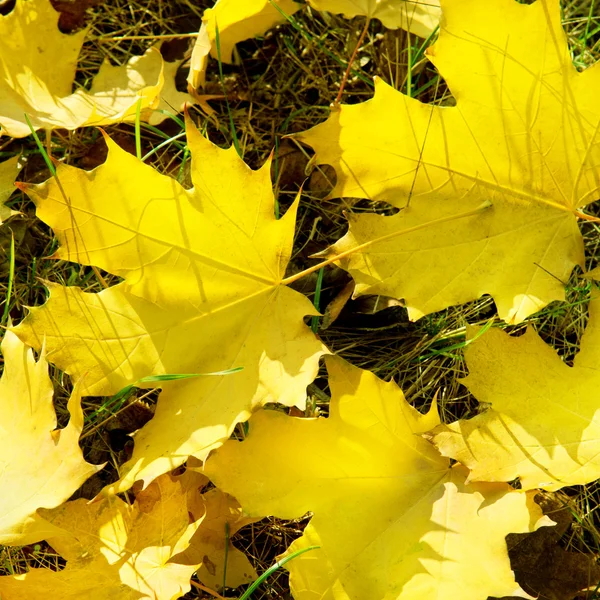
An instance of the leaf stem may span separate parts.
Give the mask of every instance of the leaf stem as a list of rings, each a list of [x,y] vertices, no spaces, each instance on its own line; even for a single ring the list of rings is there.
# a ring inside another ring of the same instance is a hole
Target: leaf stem
[[[225,542],[224,557],[223,572],[222,587],[223,593],[225,593],[227,577],[228,555],[230,539],[230,530],[229,521],[225,521]]]
[[[141,114],[141,110],[142,98],[140,98],[137,103],[136,109],[136,113],[134,126],[135,130],[135,139],[136,155],[139,160],[142,160],[141,143],[141,132],[140,128]]]
[[[374,244],[379,243],[398,236],[415,232],[438,224],[476,215],[493,206],[490,201],[485,201],[475,209],[466,212],[437,219],[406,229],[392,232],[392,233],[370,240],[334,256],[326,260],[287,278],[283,279],[280,283],[283,285],[288,285],[324,267],[362,250]]]
[[[591,222],[600,223],[600,218],[592,216],[593,215],[588,215],[577,210],[575,210],[574,213],[575,216],[580,219]]]

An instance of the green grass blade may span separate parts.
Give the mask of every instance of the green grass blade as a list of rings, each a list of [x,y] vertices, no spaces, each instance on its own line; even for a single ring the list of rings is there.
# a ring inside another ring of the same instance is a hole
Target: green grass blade
[[[106,403],[85,418],[86,422],[92,421],[101,413],[105,414],[107,411],[112,410],[116,405],[121,405],[130,394],[135,387],[139,387],[142,384],[186,379],[207,376],[221,376],[233,374],[242,371],[244,367],[237,367],[217,372],[213,372],[190,374],[167,374],[150,376],[144,377],[129,385],[123,388],[109,399]]]
[[[320,310],[320,300],[323,278],[324,270],[322,267],[318,272],[317,280],[315,290],[314,301],[314,305],[317,310]],[[320,316],[312,316],[311,319],[311,328],[313,333],[317,333],[319,322]]]
[[[144,162],[162,148],[172,143],[173,141],[186,136],[185,131],[180,133],[167,139],[151,150],[140,159]],[[137,146],[136,149],[137,151]]]
[[[136,384],[178,380],[192,378],[208,376],[220,376],[233,374],[242,371],[245,367],[235,367],[235,368],[214,372],[190,374],[169,374],[149,376],[137,380]]]
[[[278,561],[268,569],[254,582],[250,586],[238,600],[248,600],[253,592],[270,576],[281,567],[291,560],[311,550],[317,549],[321,546],[309,546],[309,547],[301,549]]]
[[[590,26],[594,18],[594,14],[595,2],[597,0],[592,0],[590,4],[584,37],[583,42],[584,46],[586,46],[588,41],[590,37]]]
[[[219,75],[221,85],[226,104],[229,120],[230,128],[233,144],[240,158],[243,158],[232,115],[228,97],[226,91],[221,56],[220,37],[218,25],[215,21],[215,40],[217,52]]]
[[[32,135],[41,154],[53,177],[56,177],[56,169],[50,158],[47,153],[36,132],[32,125],[30,120],[27,114],[24,114],[27,123],[30,129]]]
[[[345,62],[338,56],[333,53],[324,46],[319,39],[312,36],[296,21],[292,15],[289,15],[282,10],[281,7],[274,3],[273,0],[268,0],[271,4],[291,25],[302,37],[310,43],[316,45],[319,49],[323,53],[335,62],[342,67],[347,67],[347,62]],[[359,78],[362,82],[366,83],[369,87],[374,88],[373,79],[367,76],[360,70],[351,69],[350,74]]]
[[[178,117],[178,116],[167,110],[163,109],[157,109],[153,112],[156,112],[164,115],[168,117],[176,123],[181,129],[185,129],[185,124],[183,120]]]
[[[180,166],[177,176],[177,180],[180,184],[183,182],[184,176],[184,170],[188,160],[190,156],[190,151],[188,146],[186,146],[184,150],[184,153],[181,165]]]
[[[14,233],[11,229],[10,259],[9,270],[9,276],[6,295],[5,302],[4,310],[2,318],[2,324],[6,326],[8,324],[8,320],[10,311],[10,301],[11,297],[15,271],[15,252]]]

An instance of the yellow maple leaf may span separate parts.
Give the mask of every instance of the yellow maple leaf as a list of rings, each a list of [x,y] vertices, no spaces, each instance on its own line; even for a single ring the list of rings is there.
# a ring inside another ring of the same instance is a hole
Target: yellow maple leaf
[[[302,7],[293,0],[218,0],[213,7],[206,10],[203,16],[203,22],[210,45],[210,54],[215,58],[219,58],[226,63],[231,63],[233,59],[233,49],[238,42],[264,34],[269,29],[278,24],[286,21],[284,14],[290,16]],[[206,46],[206,37],[204,41],[195,49],[198,57],[203,53]],[[219,32],[219,50],[216,43],[217,28]]]
[[[48,0],[17,0],[14,9],[6,16],[0,15],[0,134],[23,138],[31,133],[24,116],[28,115],[33,127],[49,129],[58,128],[75,129],[82,126],[99,125],[134,119],[139,102],[144,120],[160,121],[166,117],[152,113],[159,105],[161,93],[172,100],[174,84],[163,72],[165,65],[158,50],[151,47],[143,56],[133,56],[125,66],[113,66],[106,60],[94,80],[89,92],[79,89],[72,93],[77,61],[87,30],[68,35],[61,33],[58,28],[58,14]]]
[[[12,332],[6,332],[2,345],[4,368],[0,384],[0,488],[3,492],[0,498],[0,545],[22,545],[38,542],[55,529],[35,513],[38,508],[53,508],[65,501],[80,487],[83,482],[103,467],[89,464],[85,461],[78,443],[83,426],[83,416],[78,385],[74,390],[68,402],[70,421],[64,429],[56,429],[57,423],[53,405],[53,386],[48,374],[48,366],[44,353],[36,363],[31,351]]]
[[[524,532],[541,523],[541,512],[527,495],[513,490],[504,484],[465,485],[466,470],[461,466],[452,468],[420,434],[439,420],[435,406],[424,416],[410,406],[394,382],[386,383],[338,358],[326,357],[332,395],[329,419],[292,418],[277,411],[258,411],[249,422],[249,434],[244,442],[229,441],[210,456],[204,471],[221,488],[237,498],[248,515],[259,516],[269,514],[285,518],[298,517],[311,510],[314,514],[302,537],[293,543],[287,553],[314,545],[321,546],[288,562],[291,588],[295,598],[349,599],[480,600],[488,596],[523,595],[511,570],[504,537],[510,532]]]
[[[233,50],[236,43],[262,34],[277,24],[286,22],[284,15],[290,16],[302,7],[292,0],[218,0],[213,8],[206,10],[203,19],[203,24],[193,50],[188,81],[191,91],[204,84],[207,57],[209,53],[215,58],[219,58],[216,43],[216,30],[218,24],[221,61],[230,63],[233,59]],[[318,10],[340,13],[349,18],[361,15],[381,20],[386,27],[393,29],[403,28],[423,37],[428,37],[439,23],[440,13],[439,0],[428,0],[428,2],[414,2],[410,0],[361,0],[357,2],[353,0],[309,0],[309,5]]]
[[[360,15],[380,20],[384,26],[390,29],[396,29],[401,28],[424,38],[429,37],[438,25],[441,13],[439,0],[308,0],[309,5],[316,9],[336,13],[341,13],[347,18],[352,18]]]
[[[190,579],[196,566],[179,564],[174,557],[188,547],[191,538],[200,525],[201,521],[190,523],[185,499],[186,491],[178,480],[166,474],[156,480],[136,497],[133,506],[113,495],[91,504],[85,498],[68,502],[57,508],[39,511],[60,533],[48,538],[48,542],[67,562],[67,566],[58,572],[43,568],[35,568],[22,575],[0,577],[0,594],[3,600],[30,600],[34,598],[60,598],[64,600],[79,600],[83,598],[94,600],[171,600],[182,596],[190,590]]]
[[[504,320],[517,323],[553,300],[565,298],[563,285],[575,265],[583,265],[583,242],[577,225],[578,209],[597,199],[600,186],[600,68],[598,64],[579,74],[573,65],[561,20],[559,0],[540,0],[530,5],[507,0],[442,0],[444,17],[438,42],[426,53],[449,85],[457,106],[426,105],[397,91],[378,79],[373,100],[335,110],[326,122],[297,137],[315,148],[320,161],[335,166],[338,180],[333,195],[383,200],[402,210],[394,216],[364,215],[350,217],[350,232],[328,252],[332,256],[363,244],[362,249],[340,262],[357,280],[357,292],[405,298],[411,319],[491,293]]]
[[[531,327],[523,336],[515,338],[498,329],[491,329],[472,341],[465,353],[469,375],[462,381],[480,402],[490,403],[491,407],[474,418],[436,427],[429,436],[444,455],[457,459],[471,469],[470,481],[508,481],[519,478],[523,489],[541,488],[555,490],[568,485],[585,484],[600,478],[600,411],[598,400],[600,385],[600,299],[590,302],[590,319],[572,368],[566,365],[551,347],[545,344]],[[470,337],[474,336],[475,330],[471,328]]]
[[[0,224],[11,216],[17,213],[9,208],[4,204],[10,197],[15,190],[14,182],[22,167],[19,163],[20,156],[16,156],[6,161],[0,163]]]
[[[324,348],[302,319],[316,311],[307,298],[281,283],[292,250],[297,203],[279,220],[275,220],[269,161],[259,171],[252,171],[237,155],[234,149],[222,150],[205,139],[189,121],[187,131],[192,160],[191,176],[195,188],[186,190],[172,178],[160,174],[107,139],[109,150],[107,162],[90,172],[59,164],[56,179],[24,188],[36,204],[38,217],[54,229],[61,245],[54,257],[97,266],[125,279],[122,283],[96,294],[83,292],[80,288],[49,284],[50,298],[43,307],[32,308],[28,317],[13,331],[38,348],[44,339],[53,362],[73,377],[84,377],[82,392],[92,395],[112,394],[148,375],[209,373],[243,366],[242,373],[162,383],[163,391],[154,417],[136,436],[133,457],[122,469],[121,492],[138,479],[150,480],[184,462],[189,454],[203,459],[211,448],[228,438],[236,423],[247,418],[253,408],[268,401],[304,407],[307,385],[315,377]]]

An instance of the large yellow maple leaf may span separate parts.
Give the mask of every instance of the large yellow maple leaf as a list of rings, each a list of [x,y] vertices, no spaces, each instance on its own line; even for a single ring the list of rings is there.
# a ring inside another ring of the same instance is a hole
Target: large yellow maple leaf
[[[93,81],[89,93],[81,89],[72,91],[77,61],[87,30],[68,35],[61,33],[58,28],[58,14],[48,0],[17,0],[14,9],[7,15],[0,15],[0,134],[23,138],[31,133],[24,116],[26,113],[35,129],[74,128],[89,125],[100,125],[134,119],[139,102],[144,119],[156,121],[163,119],[151,111],[159,106],[161,91],[171,98],[174,93],[174,81],[165,79],[164,65],[160,52],[155,48],[150,48],[144,55],[132,57],[126,65],[116,67],[106,61]]]
[[[12,332],[7,332],[2,342],[4,369],[0,383],[0,496],[0,544],[20,545],[34,543],[46,537],[54,528],[35,513],[38,508],[54,508],[69,498],[86,479],[103,467],[85,462],[78,442],[83,426],[83,417],[79,389],[77,385],[68,402],[70,421],[64,429],[56,429],[57,422],[53,404],[53,386],[48,374],[48,366],[44,354],[36,362],[31,351]]]
[[[573,65],[561,20],[559,0],[540,0],[528,5],[509,0],[442,0],[443,17],[439,39],[426,53],[446,81],[456,100],[456,106],[432,106],[404,95],[378,79],[373,99],[358,105],[340,107],[323,123],[297,137],[315,148],[320,161],[335,166],[338,180],[332,196],[364,197],[387,202],[402,210],[394,216],[364,215],[350,217],[350,232],[329,250],[331,257],[361,245],[361,250],[340,261],[357,281],[357,293],[381,294],[404,298],[412,319],[490,293],[503,320],[517,323],[552,300],[564,298],[563,285],[575,265],[583,265],[583,242],[577,225],[578,209],[599,198],[600,179],[600,64],[578,73]]]
[[[468,479],[476,481],[510,481],[518,477],[523,489],[541,488],[555,490],[568,485],[585,484],[600,478],[600,298],[590,302],[591,315],[573,367],[566,365],[551,347],[545,344],[531,327],[523,336],[515,338],[498,329],[492,329],[472,341],[465,353],[469,374],[463,382],[479,401],[491,404],[488,409],[471,419],[437,427],[428,435],[444,455],[457,459],[472,470]]]
[[[248,515],[257,516],[269,514],[286,518],[298,517],[311,510],[314,514],[303,535],[290,546],[288,553],[313,545],[321,546],[292,560],[289,564],[291,590],[297,600],[310,599],[483,600],[489,596],[524,595],[511,572],[505,538],[508,533],[529,531],[542,515],[526,494],[514,491],[504,484],[465,484],[465,468],[453,467],[427,442],[418,435],[440,421],[435,406],[424,416],[409,405],[394,382],[384,383],[368,372],[354,367],[337,358],[326,357],[332,393],[329,419],[292,418],[277,411],[258,411],[249,421],[249,434],[244,442],[229,441],[209,457],[204,471],[219,487],[237,498]]]
[[[186,190],[172,178],[160,174],[110,141],[107,162],[90,172],[59,164],[56,180],[25,188],[36,204],[38,217],[53,228],[61,244],[55,257],[96,266],[123,277],[124,281],[99,293],[85,293],[79,288],[49,284],[50,298],[43,307],[34,308],[14,332],[38,348],[45,339],[50,360],[74,377],[83,377],[82,393],[94,395],[112,394],[148,375],[208,373],[243,366],[241,373],[164,383],[155,416],[136,436],[133,457],[122,469],[121,491],[138,479],[150,480],[184,462],[189,454],[203,459],[211,448],[228,438],[236,423],[247,418],[254,407],[267,402],[304,406],[307,385],[317,373],[319,357],[326,351],[302,319],[316,311],[307,298],[281,283],[291,253],[297,203],[279,220],[275,220],[269,161],[259,171],[252,171],[232,149],[222,151],[207,140],[188,122],[188,143],[192,157],[191,177],[195,188]]]
[[[175,556],[189,547],[190,540],[201,524],[201,520],[190,523],[186,501],[186,491],[180,481],[166,474],[156,480],[136,497],[133,506],[113,495],[91,504],[85,498],[69,502],[55,509],[41,511],[42,516],[57,528],[58,533],[48,539],[49,544],[67,561],[67,566],[58,572],[43,568],[35,568],[22,575],[0,577],[0,595],[3,600],[31,600],[35,598],[59,598],[63,600],[144,600],[171,600],[180,597],[190,590],[190,579],[197,566],[179,564]]]

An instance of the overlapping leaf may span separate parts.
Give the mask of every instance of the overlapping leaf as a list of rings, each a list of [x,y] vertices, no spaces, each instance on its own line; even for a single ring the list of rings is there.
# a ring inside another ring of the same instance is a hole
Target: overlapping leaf
[[[261,35],[274,26],[285,21],[285,16],[292,16],[302,6],[293,0],[218,0],[213,8],[206,10],[203,19],[203,24],[193,51],[188,82],[192,91],[203,84],[208,54],[225,62],[232,62],[234,45],[238,42]],[[440,15],[439,0],[430,0],[426,2],[415,2],[409,0],[308,0],[309,5],[318,10],[340,13],[349,18],[360,15],[381,20],[386,27],[393,29],[402,28],[425,38],[432,34],[439,23]],[[219,32],[219,48],[217,48],[217,27]]]
[[[335,110],[328,121],[298,136],[316,149],[320,161],[335,166],[338,179],[333,195],[383,200],[402,210],[394,216],[364,215],[350,217],[350,232],[329,251],[330,256],[362,245],[362,249],[339,262],[355,277],[358,293],[372,293],[404,298],[412,318],[476,298],[485,293],[492,294],[502,319],[517,323],[552,300],[564,298],[563,285],[575,265],[583,265],[583,242],[577,226],[578,209],[596,200],[600,194],[600,67],[596,65],[579,74],[573,65],[561,21],[559,0],[539,0],[529,5],[507,0],[481,3],[477,0],[442,0],[443,18],[439,39],[427,53],[456,98],[456,106],[430,106],[400,93],[378,80],[373,100]]]
[[[15,190],[14,182],[21,169],[18,156],[0,163],[0,224],[16,212],[5,206],[5,202],[9,199],[11,195]]]
[[[109,140],[108,161],[90,173],[60,164],[56,179],[26,189],[36,203],[38,216],[55,230],[61,246],[55,257],[94,265],[124,278],[123,282],[97,294],[49,283],[50,299],[42,308],[34,308],[15,333],[38,348],[45,338],[50,358],[71,376],[84,377],[83,392],[89,394],[111,394],[147,375],[194,374],[243,367],[242,373],[166,383],[153,419],[136,436],[133,458],[123,468],[122,490],[138,479],[148,481],[184,462],[189,454],[203,458],[211,448],[228,438],[237,422],[246,419],[253,408],[267,401],[304,406],[307,384],[314,378],[323,348],[302,319],[315,311],[307,298],[281,284],[292,248],[296,204],[280,220],[276,220],[268,164],[254,173],[239,158],[234,149],[220,150],[188,123],[188,142],[192,156],[192,190],[185,190],[176,181],[153,170]]]
[[[551,347],[546,345],[531,328],[521,337],[512,337],[498,329],[491,329],[473,341],[465,352],[470,375],[462,381],[479,401],[492,404],[490,408],[471,419],[437,427],[431,434],[432,440],[444,455],[457,459],[471,469],[470,481],[510,481],[518,477],[523,489],[544,488],[552,491],[567,485],[590,483],[600,477],[600,299],[590,303],[591,316],[573,367],[566,365]]]
[[[187,79],[189,92],[195,95],[195,90],[204,85],[209,54],[214,58],[230,64],[233,60],[233,50],[237,43],[250,38],[261,35],[276,25],[285,22],[285,15],[291,15],[301,8],[299,4],[292,0],[217,0],[214,6],[204,12],[202,25],[192,51],[189,73]],[[217,30],[219,39],[217,44]]]
[[[31,351],[13,334],[7,331],[2,342],[4,369],[0,383],[0,489],[4,491],[0,497],[0,544],[23,545],[39,541],[53,532],[55,528],[36,514],[37,508],[54,508],[69,498],[83,482],[101,468],[85,461],[78,443],[83,426],[83,416],[78,386],[73,392],[68,403],[70,421],[64,429],[56,429],[57,423],[53,405],[53,386],[48,374],[48,365],[43,354],[36,363]]]
[[[290,0],[218,0],[212,8],[205,11],[203,18],[211,45],[211,55],[215,58],[220,57],[222,61],[228,63],[232,61],[232,54],[236,43],[262,34],[277,24],[285,22],[284,15],[291,15],[301,8],[300,4]],[[219,47],[217,50],[217,27],[219,34]]]
[[[207,491],[203,489],[209,482],[205,476],[188,468],[180,479],[187,492],[187,509],[193,520],[201,520],[201,525],[190,540],[190,547],[177,557],[178,564],[197,565],[196,575],[200,581],[212,590],[221,590],[225,578],[226,587],[234,588],[250,583],[256,579],[256,572],[245,555],[232,544],[231,540],[238,530],[256,520],[244,515],[238,502],[231,496],[216,488]],[[187,466],[194,460],[192,457]]]
[[[84,597],[93,600],[170,600],[180,597],[191,589],[189,581],[195,569],[196,565],[182,565],[176,561],[176,555],[188,548],[191,538],[200,525],[200,521],[190,523],[186,502],[186,491],[178,480],[167,474],[159,478],[138,495],[134,504],[130,505],[114,495],[91,504],[85,499],[74,500],[54,509],[41,511],[44,518],[57,528],[58,534],[48,539],[49,543],[68,562],[64,570],[58,572],[43,568],[30,569],[25,575],[0,577],[0,594],[3,600],[30,600],[34,598],[60,598],[64,600],[79,600]]]
[[[439,0],[308,0],[309,5],[316,9],[336,13],[341,13],[347,18],[352,18],[360,15],[380,20],[385,27],[392,29],[401,28],[424,38],[429,37],[438,25],[441,14]]]
[[[160,120],[158,116],[151,116],[152,112],[159,104],[161,92],[175,87],[172,81],[165,83],[162,58],[158,50],[150,48],[143,56],[131,58],[125,66],[115,67],[106,61],[93,81],[90,91],[72,90],[78,56],[87,31],[83,31],[70,35],[61,34],[57,26],[59,16],[48,0],[17,0],[14,9],[6,16],[0,15],[0,134],[23,138],[31,133],[24,116],[28,115],[34,128],[62,128],[73,129],[87,125],[100,125],[134,119],[139,102],[145,119]]]
[[[424,416],[409,405],[394,382],[384,383],[370,373],[351,366],[340,359],[327,357],[332,395],[329,419],[292,418],[275,411],[259,411],[251,418],[249,434],[244,442],[229,441],[209,458],[204,470],[223,489],[236,497],[248,514],[256,516],[270,514],[285,518],[298,517],[311,510],[314,514],[302,537],[294,542],[288,552],[315,545],[320,547],[289,562],[291,588],[295,598],[351,599],[482,600],[489,596],[523,594],[511,571],[505,541],[506,533],[530,531],[542,513],[525,493],[514,492],[505,484],[465,484],[465,469],[453,467],[418,435],[440,421],[435,406]]]

